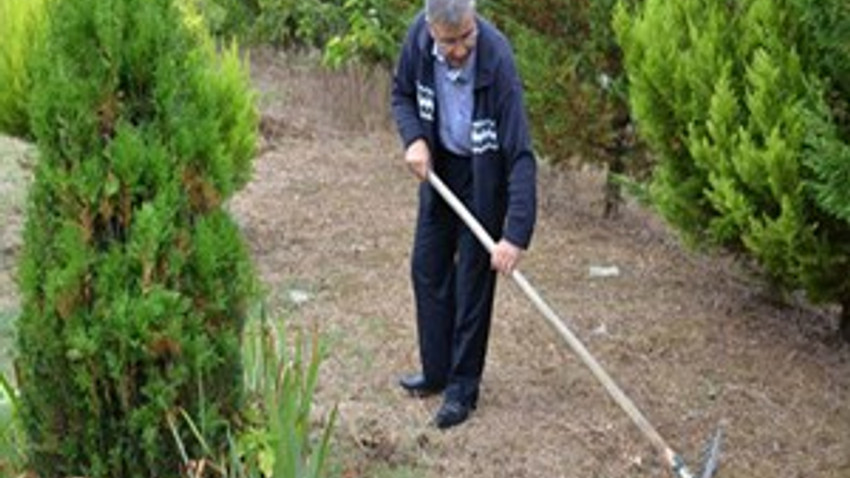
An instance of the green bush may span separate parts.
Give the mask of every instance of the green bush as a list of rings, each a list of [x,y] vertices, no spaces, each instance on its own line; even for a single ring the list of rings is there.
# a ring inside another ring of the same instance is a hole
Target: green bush
[[[536,149],[552,163],[561,163],[577,156],[591,162],[599,154],[599,146],[606,141],[602,137],[608,130],[608,113],[599,89],[594,85],[596,79],[583,76],[589,59],[580,52],[581,44],[587,40],[587,7],[584,3],[565,0],[524,0],[518,4],[508,1],[497,1],[484,6],[483,13],[499,25],[509,38],[516,53],[516,61],[524,84],[527,107]]]
[[[250,27],[250,38],[252,42],[270,44],[277,47],[303,47],[321,49],[333,34],[340,28],[342,6],[340,0],[257,0],[258,9]]]
[[[807,136],[806,164],[814,170],[816,178],[812,185],[817,195],[818,203],[832,216],[846,222],[850,222],[850,167],[850,43],[847,39],[847,34],[850,30],[850,4],[838,1],[792,0],[803,26],[799,49],[802,53],[802,58],[809,70],[817,71],[827,93],[820,107],[811,115]]]
[[[194,2],[204,15],[212,33],[220,37],[229,37],[234,36],[253,44],[265,44],[281,48],[297,48],[322,49],[332,36],[343,30],[345,26],[345,20],[342,15],[345,3],[341,0],[189,0]]]
[[[212,32],[219,36],[236,35],[255,44],[266,44],[281,48],[307,49],[323,51],[326,65],[337,67],[352,60],[372,65],[378,64],[391,65],[396,59],[405,30],[415,13],[423,7],[422,0],[251,0],[247,1],[227,0],[194,0],[203,11]]]
[[[18,382],[21,392],[21,412],[29,442],[28,462],[38,476],[136,477],[177,476],[181,461],[170,426],[179,410],[185,410],[215,448],[226,447],[229,425],[244,403],[239,339],[255,286],[254,272],[237,226],[223,208],[223,203],[248,180],[255,146],[256,114],[246,69],[233,46],[219,56],[202,29],[186,19],[188,5],[167,0],[63,0],[55,4],[43,54],[38,61],[29,110],[39,153],[29,197],[19,278],[23,307],[18,323]],[[176,430],[182,440],[193,436],[188,426]]]
[[[341,15],[344,20],[344,26],[324,45],[324,61],[328,66],[337,67],[347,62],[357,61],[371,65],[382,65],[389,68],[396,61],[401,49],[401,43],[409,23],[422,7],[422,2],[407,0],[347,0],[342,7]]]
[[[831,43],[820,45],[821,38],[836,39],[850,12],[838,2],[808,2],[809,14],[817,10],[831,20],[807,25],[801,8],[805,1],[740,0],[721,4],[706,0],[647,1],[633,18],[621,7],[616,18],[619,38],[624,49],[630,85],[630,102],[642,136],[657,155],[658,163],[650,188],[655,206],[692,244],[717,244],[754,256],[772,282],[784,289],[804,288],[814,300],[842,303],[844,312],[843,330],[850,333],[850,278],[845,274],[850,261],[850,222],[839,212],[847,210],[847,135],[829,102],[836,93],[825,65],[846,65],[848,53]],[[831,102],[840,105],[845,99]]]
[[[38,55],[39,48],[42,42],[46,23],[46,0],[0,0],[0,36],[3,40],[0,44],[0,132],[22,138],[31,137],[28,113],[28,101],[33,80],[32,73],[33,61]]]
[[[260,9],[259,0],[190,0],[204,18],[209,29],[212,34],[219,37],[236,37],[242,39],[246,39],[254,20]]]

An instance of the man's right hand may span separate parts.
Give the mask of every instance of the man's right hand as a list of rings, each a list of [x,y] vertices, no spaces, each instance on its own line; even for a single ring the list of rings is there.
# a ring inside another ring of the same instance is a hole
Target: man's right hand
[[[431,165],[431,157],[429,148],[425,140],[421,138],[411,143],[406,150],[405,155],[405,160],[408,167],[421,181],[426,180],[428,171]]]

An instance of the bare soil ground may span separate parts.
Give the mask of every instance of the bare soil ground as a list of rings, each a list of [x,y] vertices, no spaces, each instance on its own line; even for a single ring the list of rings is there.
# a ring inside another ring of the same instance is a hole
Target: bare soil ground
[[[650,445],[516,287],[506,279],[499,283],[493,329],[479,408],[465,425],[442,433],[428,424],[440,398],[420,400],[408,397],[395,385],[398,375],[418,368],[409,264],[416,200],[416,183],[401,163],[400,146],[387,116],[387,74],[354,71],[332,74],[316,69],[308,59],[267,51],[253,52],[253,72],[262,105],[264,141],[252,181],[229,205],[245,231],[275,313],[292,328],[318,328],[327,339],[329,354],[321,369],[318,417],[336,404],[340,410],[331,464],[340,477],[461,477],[608,478],[669,476]],[[799,300],[790,306],[776,303],[729,257],[687,252],[654,216],[630,204],[616,221],[602,220],[600,175],[593,171],[560,171],[542,166],[539,179],[540,211],[535,241],[520,268],[673,447],[696,469],[704,442],[720,423],[725,433],[719,478],[850,478],[850,347],[835,340],[835,311],[812,307]],[[15,211],[4,213],[0,247],[0,315],[15,308],[10,279],[16,240],[9,231],[20,221]],[[618,267],[618,276],[591,277],[591,266]]]
[[[416,206],[416,183],[401,163],[400,145],[387,118],[387,77],[351,72],[336,75],[320,72],[299,60],[268,52],[254,53],[254,75],[261,97],[268,150],[257,159],[255,179],[232,205],[244,226],[259,268],[280,308],[292,323],[319,327],[330,339],[330,355],[323,367],[319,398],[325,410],[336,402],[340,410],[335,460],[343,476],[512,477],[649,477],[666,475],[651,447],[511,281],[501,280],[480,408],[466,425],[443,433],[428,425],[440,398],[420,400],[407,397],[396,385],[398,374],[418,369],[408,257]],[[835,314],[803,304],[782,306],[769,299],[730,258],[689,253],[649,213],[630,205],[616,222],[601,219],[600,175],[593,172],[562,172],[543,167],[540,174],[540,219],[534,242],[521,268],[669,442],[697,469],[703,443],[721,422],[726,433],[719,477],[850,477],[850,348],[835,341]],[[617,277],[591,278],[590,266],[617,266]]]
[[[32,156],[32,148],[25,143],[0,136],[0,373],[11,376],[11,363],[14,345],[14,319],[19,313],[19,306],[13,272],[21,242],[20,234],[23,222],[26,185],[29,181],[29,174],[26,166]]]

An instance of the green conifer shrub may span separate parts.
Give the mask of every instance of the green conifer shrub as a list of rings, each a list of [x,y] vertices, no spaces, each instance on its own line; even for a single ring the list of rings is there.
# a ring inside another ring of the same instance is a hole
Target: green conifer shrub
[[[807,68],[818,72],[827,92],[820,107],[811,115],[808,133],[807,164],[814,169],[817,179],[813,185],[816,190],[819,204],[832,215],[845,221],[850,221],[850,166],[850,39],[850,3],[834,0],[792,0],[792,4],[800,16],[804,33],[800,42],[800,49]]]
[[[842,49],[821,44],[799,9],[806,1],[737,0],[728,3],[705,0],[645,1],[644,7],[631,14],[622,6],[615,17],[616,29],[625,53],[631,107],[642,136],[656,155],[657,163],[650,189],[654,206],[691,244],[718,244],[754,257],[772,282],[785,290],[803,288],[812,299],[843,304],[845,332],[850,326],[850,279],[846,273],[850,260],[850,221],[835,212],[848,206],[841,198],[829,203],[840,191],[824,179],[842,177],[833,169],[846,169],[846,130],[843,134],[827,101],[835,93],[822,65],[846,64],[846,59],[821,57],[840,54]],[[839,11],[839,1],[832,1],[819,12],[829,17]],[[816,26],[830,29],[845,23],[836,21]],[[823,38],[838,38],[835,33],[825,33]]]
[[[184,409],[213,447],[225,447],[229,424],[238,414],[243,398],[240,352],[241,332],[255,288],[254,270],[236,224],[223,207],[225,201],[248,180],[255,146],[256,114],[247,71],[234,46],[220,55],[186,10],[188,4],[168,0],[61,0],[50,10],[50,24],[43,56],[37,62],[30,111],[39,154],[29,196],[19,277],[23,310],[18,322],[18,376],[30,467],[40,476],[133,477],[179,476],[181,460],[169,423],[186,423],[174,418]],[[178,426],[177,434],[190,448],[198,445],[187,426]]]

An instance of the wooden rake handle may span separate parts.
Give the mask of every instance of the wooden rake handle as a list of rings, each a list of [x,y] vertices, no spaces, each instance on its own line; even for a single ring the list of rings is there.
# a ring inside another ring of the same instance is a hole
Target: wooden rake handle
[[[601,383],[612,399],[620,406],[663,457],[678,478],[692,478],[693,476],[684,464],[680,456],[671,449],[652,425],[580,341],[519,271],[515,268],[510,275],[514,281],[561,336]],[[481,224],[433,171],[428,170],[427,180],[476,236],[489,253],[495,248],[495,242]]]

